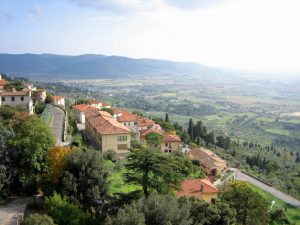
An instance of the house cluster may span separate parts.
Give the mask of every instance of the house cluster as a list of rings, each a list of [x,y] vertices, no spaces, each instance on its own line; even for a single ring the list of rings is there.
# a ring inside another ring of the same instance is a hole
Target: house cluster
[[[16,106],[26,108],[29,114],[33,114],[34,112],[34,108],[36,103],[44,103],[46,99],[47,94],[45,89],[39,89],[32,84],[30,83],[23,83],[24,88],[22,90],[18,90],[18,91],[14,88],[9,86],[10,82],[2,78],[2,76],[0,73],[0,107],[3,106]],[[54,100],[55,104],[65,107],[65,101],[64,97],[60,96],[54,96]]]
[[[12,106],[17,106],[21,107],[26,108],[29,113],[33,114],[35,102],[44,102],[46,98],[46,90],[42,89],[38,89],[31,84],[29,83],[24,83],[24,87],[23,89],[18,91],[13,88],[8,88],[9,81],[3,80],[1,75],[0,73],[0,107],[5,105]]]
[[[160,149],[162,152],[169,153],[176,151],[182,151],[182,144],[179,136],[165,132],[161,127],[152,120],[132,113],[126,110],[124,111],[118,108],[112,108],[109,104],[95,100],[91,100],[84,104],[76,104],[72,106],[78,123],[77,126],[84,130],[84,132],[100,151],[104,152],[112,149],[120,155],[126,154],[130,146],[131,137],[134,137],[146,143],[146,136],[151,133],[159,133],[163,138],[161,145],[156,147]],[[181,189],[177,194],[177,196],[193,196],[197,198],[205,200],[206,202],[214,204],[219,192],[218,188],[208,179],[192,179],[183,181]],[[191,150],[187,153],[191,159],[197,159],[208,174],[215,170],[220,173],[226,169],[226,162],[210,150],[203,148],[196,148]],[[112,114],[108,113],[109,110]]]
[[[113,150],[119,153],[125,153],[130,147],[130,140],[132,136],[144,142],[146,142],[145,138],[148,133],[159,133],[164,137],[161,146],[157,146],[164,152],[180,151],[182,147],[181,144],[181,139],[176,135],[169,134],[163,131],[161,127],[152,120],[141,116],[136,115],[126,110],[124,111],[118,108],[112,109],[109,104],[95,100],[91,100],[84,104],[73,105],[74,112],[80,128],[84,130],[86,134],[90,137],[93,143],[102,151]],[[110,108],[112,112],[112,115],[103,110]]]

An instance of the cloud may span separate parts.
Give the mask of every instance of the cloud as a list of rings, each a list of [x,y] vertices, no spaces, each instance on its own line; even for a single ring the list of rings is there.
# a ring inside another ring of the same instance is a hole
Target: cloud
[[[4,13],[6,14],[2,14],[1,16],[4,21],[8,22],[12,22],[14,20],[14,16],[10,14]]]
[[[39,5],[33,5],[27,12],[28,17],[32,20],[35,21],[40,20],[44,17],[44,13],[42,9]]]
[[[227,1],[225,0],[164,0],[165,3],[171,6],[178,8],[187,10],[191,10],[195,9],[211,7],[211,6]]]
[[[133,12],[144,11],[154,8],[159,0],[69,0],[72,2],[76,4],[77,6],[82,7],[90,7],[98,9],[103,11],[107,11],[120,14],[124,14]]]
[[[210,7],[228,0],[68,0],[80,7],[88,7],[95,8],[102,11],[107,11],[119,14],[125,14],[135,12],[153,10],[159,7],[159,5],[165,4],[172,7],[181,9],[186,10],[191,10]]]

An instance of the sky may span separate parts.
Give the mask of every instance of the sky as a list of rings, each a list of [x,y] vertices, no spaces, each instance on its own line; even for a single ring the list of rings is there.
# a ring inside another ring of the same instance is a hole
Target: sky
[[[294,0],[0,0],[0,27],[1,31],[0,48],[0,53],[49,53],[71,55],[90,54],[118,55],[139,58],[150,58],[197,62],[209,66],[244,70],[278,72],[282,71],[291,72],[300,72],[300,0]]]

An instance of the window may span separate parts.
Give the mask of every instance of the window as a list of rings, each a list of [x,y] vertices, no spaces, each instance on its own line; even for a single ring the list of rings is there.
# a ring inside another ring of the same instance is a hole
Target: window
[[[139,123],[135,122],[134,121],[134,125],[137,125]]]
[[[5,97],[2,97],[2,101],[5,102]]]
[[[11,101],[15,101],[15,97],[11,97]]]
[[[165,150],[165,153],[168,153],[168,150]]]
[[[22,95],[21,97],[21,101],[24,101],[24,97]]]
[[[165,143],[165,146],[168,147],[168,143]]]
[[[126,142],[127,140],[127,136],[118,136],[118,142]]]

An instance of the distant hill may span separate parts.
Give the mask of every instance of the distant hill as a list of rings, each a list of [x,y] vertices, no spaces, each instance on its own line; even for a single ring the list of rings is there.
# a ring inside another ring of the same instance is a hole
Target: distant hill
[[[85,79],[108,78],[121,78],[143,76],[185,75],[210,76],[223,74],[219,70],[191,62],[177,62],[164,60],[144,59],[134,59],[126,57],[114,56],[109,56],[90,54],[76,56],[72,56],[48,54],[0,54],[0,73],[10,74],[34,79],[40,78],[42,76],[46,78],[68,78],[72,79],[81,78]]]

